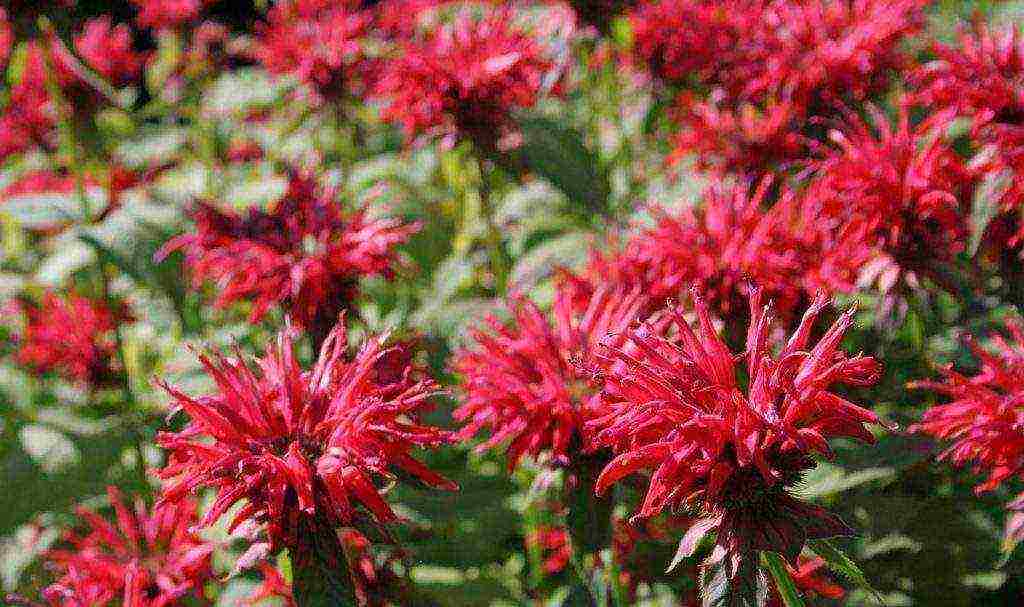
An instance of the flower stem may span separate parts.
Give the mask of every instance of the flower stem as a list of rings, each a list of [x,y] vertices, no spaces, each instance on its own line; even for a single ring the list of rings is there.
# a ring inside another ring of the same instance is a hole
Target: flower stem
[[[346,554],[335,529],[325,522],[311,517],[302,517],[298,536],[301,544],[292,548],[293,586],[294,598],[298,607],[355,607],[360,604],[356,588],[352,578]]]
[[[486,224],[486,242],[488,249],[491,269],[494,279],[494,289],[496,295],[501,295],[507,292],[510,269],[510,262],[504,248],[502,235],[495,219],[495,210],[493,206],[491,185],[489,180],[490,173],[483,155],[479,151],[476,155],[479,178],[480,213]]]

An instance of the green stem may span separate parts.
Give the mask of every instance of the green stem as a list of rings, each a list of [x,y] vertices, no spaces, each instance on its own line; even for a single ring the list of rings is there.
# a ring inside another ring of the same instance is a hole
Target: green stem
[[[501,231],[495,220],[495,210],[493,206],[492,193],[490,182],[490,172],[487,168],[487,163],[482,154],[476,153],[476,157],[479,176],[480,213],[486,224],[486,242],[488,249],[491,269],[494,279],[494,288],[496,295],[502,295],[507,292],[510,269],[510,261],[505,251]]]
[[[357,607],[360,603],[356,587],[351,575],[346,553],[340,541],[336,530],[324,521],[304,516],[299,524],[298,538],[301,544],[291,548],[293,573],[293,595],[298,607]]]

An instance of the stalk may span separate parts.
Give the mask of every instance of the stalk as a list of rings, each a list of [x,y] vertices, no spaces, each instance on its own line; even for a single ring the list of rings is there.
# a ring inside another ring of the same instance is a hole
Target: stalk
[[[298,545],[291,548],[293,576],[293,595],[298,607],[355,607],[359,605],[358,591],[351,575],[347,555],[335,529],[319,518],[303,517],[299,521]]]
[[[494,289],[496,294],[500,295],[507,292],[510,269],[510,261],[504,247],[500,229],[495,220],[495,211],[492,200],[492,192],[489,180],[490,173],[487,169],[487,163],[482,154],[477,150],[476,156],[479,179],[480,214],[486,223],[486,242],[489,255],[491,270],[494,277]]]

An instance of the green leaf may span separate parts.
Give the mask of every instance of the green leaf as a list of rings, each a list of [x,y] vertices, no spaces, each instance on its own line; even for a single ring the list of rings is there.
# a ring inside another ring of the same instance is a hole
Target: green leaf
[[[599,158],[584,145],[582,135],[577,131],[551,119],[540,117],[529,117],[520,122],[524,137],[521,153],[524,162],[531,171],[542,176],[563,192],[573,205],[575,212],[588,217],[594,214],[602,214],[606,212],[611,189],[609,177],[600,167]]]
[[[877,590],[873,588],[858,565],[843,552],[825,539],[808,540],[808,547],[828,564],[829,568],[855,585],[873,595],[882,604],[881,596]]]
[[[785,566],[781,557],[777,554],[770,552],[761,552],[762,565],[770,572],[775,582],[775,587],[783,602],[786,607],[804,607],[804,603],[796,587],[794,582]]]
[[[725,556],[715,561],[709,560],[701,569],[700,580],[702,607],[764,607],[767,603],[769,595],[768,580],[758,566],[757,560],[748,556],[740,557],[733,567],[731,558]]]
[[[969,220],[970,222],[971,232],[968,253],[973,256],[977,251],[986,230],[991,221],[999,214],[999,199],[1010,183],[1010,176],[1004,171],[987,173],[977,190],[974,197]]]

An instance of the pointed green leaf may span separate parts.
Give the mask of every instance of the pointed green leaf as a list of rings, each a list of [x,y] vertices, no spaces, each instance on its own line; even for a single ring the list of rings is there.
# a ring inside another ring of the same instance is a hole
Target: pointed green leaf
[[[804,607],[804,603],[794,582],[785,566],[781,557],[777,554],[770,552],[762,552],[761,557],[762,563],[772,576],[778,593],[786,607]]]
[[[874,596],[878,602],[882,602],[881,596],[877,590],[873,588],[858,565],[843,552],[827,540],[808,540],[808,547],[828,564],[829,568],[849,581]]]

